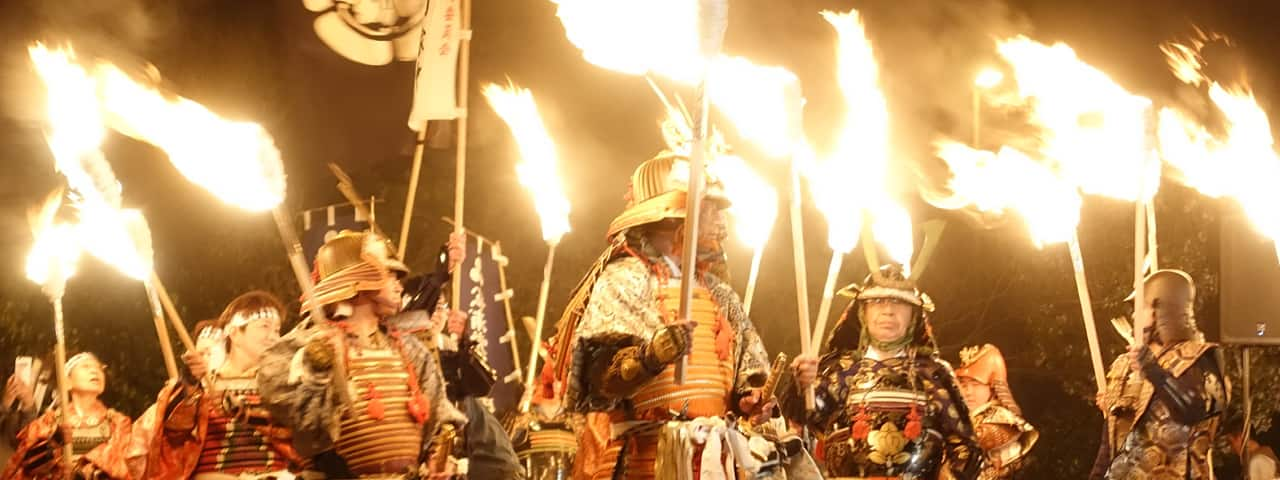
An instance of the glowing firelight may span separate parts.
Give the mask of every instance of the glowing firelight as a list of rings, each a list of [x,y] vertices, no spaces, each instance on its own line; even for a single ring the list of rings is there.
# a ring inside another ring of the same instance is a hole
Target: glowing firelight
[[[991,68],[985,68],[976,75],[974,81],[975,86],[982,89],[989,89],[999,85],[1005,77],[1001,71]]]
[[[876,237],[897,261],[905,264],[910,262],[912,247],[911,221],[904,208],[894,200],[883,187],[887,174],[889,158],[889,123],[887,102],[878,84],[879,76],[878,65],[858,12],[838,13],[825,11],[821,14],[836,30],[838,37],[837,75],[847,108],[845,120],[834,152],[811,168],[808,175],[815,204],[824,214],[828,223],[828,243],[834,251],[844,253],[851,251],[857,244],[863,221],[870,221]]]
[[[741,57],[721,57],[712,64],[707,88],[711,96],[710,101],[735,127],[739,135],[757,146],[769,156],[780,157],[790,154],[801,136],[801,111],[803,104],[798,78],[790,71],[780,67],[765,67],[756,65]]]
[[[1132,201],[1154,195],[1158,181],[1146,181],[1153,173],[1150,160],[1153,148],[1147,132],[1151,109],[1151,100],[1131,94],[1101,71],[1080,60],[1069,46],[1061,43],[1050,46],[1020,36],[998,43],[998,51],[1012,67],[1020,97],[1031,107],[1031,122],[1040,129],[1040,150],[1027,153],[1050,162],[1061,177],[1080,188],[1085,193]]]
[[[971,207],[983,212],[998,214],[1015,212],[1024,219],[1034,242],[1039,246],[1050,243],[1066,242],[1074,235],[1079,219],[1082,200],[1077,190],[1044,165],[1015,149],[1006,146],[997,153],[974,149],[959,142],[943,141],[936,145],[937,155],[947,163],[952,175],[947,184],[950,196],[926,199],[939,208],[954,209]]]
[[[719,155],[709,167],[710,171],[723,181],[725,193],[731,203],[729,210],[737,235],[742,242],[753,249],[760,249],[767,243],[774,225],[778,211],[778,198],[776,190],[745,163],[741,158],[731,155]]]
[[[280,154],[269,134],[257,123],[232,121],[221,117],[194,101],[165,93],[136,81],[114,66],[103,64],[96,69],[101,88],[101,101],[111,126],[120,132],[156,146],[167,153],[171,162],[184,176],[226,202],[248,211],[266,211],[278,205],[285,196],[285,176]]]
[[[74,275],[76,263],[82,253],[72,225],[55,221],[55,217],[62,204],[63,191],[59,190],[49,195],[44,204],[29,215],[29,221],[34,239],[32,247],[26,258],[25,267],[26,277],[33,282],[41,285],[50,296],[55,298],[60,297],[67,279]]]
[[[50,124],[47,140],[54,157],[57,170],[65,176],[73,193],[72,202],[78,212],[78,222],[71,228],[84,250],[134,279],[147,280],[152,269],[149,234],[139,212],[120,209],[120,186],[99,148],[104,135],[103,125],[94,95],[95,85],[89,73],[74,61],[74,53],[68,49],[50,50],[38,44],[29,49],[30,56],[46,86],[48,116]],[[147,239],[139,238],[143,231]],[[148,247],[144,250],[138,247],[144,244]]]
[[[1238,202],[1256,230],[1274,240],[1280,239],[1280,191],[1274,187],[1280,182],[1280,157],[1276,151],[1268,117],[1248,88],[1229,88],[1201,76],[1198,49],[1170,43],[1164,49],[1171,67],[1179,78],[1192,85],[1208,84],[1209,98],[1221,113],[1226,133],[1217,137],[1183,112],[1168,107],[1160,111],[1159,137],[1162,156],[1176,171],[1177,180],[1211,197],[1228,197]]]
[[[570,230],[569,221],[570,204],[565,195],[556,167],[557,154],[555,146],[538,111],[534,96],[528,89],[520,88],[511,83],[507,88],[492,83],[483,87],[483,92],[490,105],[507,124],[515,138],[521,152],[521,161],[516,167],[520,183],[533,193],[535,206],[539,214],[544,240],[555,245]]]

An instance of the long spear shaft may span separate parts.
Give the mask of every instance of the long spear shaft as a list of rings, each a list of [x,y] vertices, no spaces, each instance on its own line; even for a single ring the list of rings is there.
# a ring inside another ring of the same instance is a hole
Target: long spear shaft
[[[1069,250],[1075,275],[1075,281],[1080,302],[1083,319],[1095,378],[1095,382],[1099,392],[1106,390],[1105,375],[1096,328],[1095,320],[1090,297],[1078,235],[1074,233],[1068,243]]]
[[[535,325],[530,334],[530,350],[528,366],[526,373],[524,401],[520,409],[524,412],[528,412],[531,405],[534,382],[537,375],[536,366],[539,350],[539,344],[542,330],[544,325],[546,308],[549,294],[549,287],[557,243],[549,243],[547,256],[543,272],[543,279],[541,284],[535,320]]]
[[[464,233],[465,169],[466,165],[467,145],[469,58],[471,35],[471,0],[461,0],[462,11],[461,20],[462,35],[460,42],[458,81],[458,100],[461,104],[456,122],[456,156],[454,213],[455,233]],[[452,279],[451,304],[457,309],[461,303],[461,274],[455,274]]]
[[[805,251],[802,216],[802,200],[800,186],[800,176],[798,168],[793,157],[791,164],[790,222],[791,224],[797,305],[801,350],[802,354],[808,356],[813,355],[809,319],[807,284],[807,270],[805,260]],[[815,404],[814,386],[805,389],[805,405],[807,410],[814,410]]]
[[[743,300],[743,307],[745,314],[749,317],[753,303],[754,295],[758,280],[759,272],[763,254],[763,248],[758,247],[754,250],[751,262],[750,267],[747,285]]]
[[[178,370],[170,338],[165,323],[163,311],[157,290],[151,282],[143,282],[151,309],[153,320],[164,361],[166,371],[170,379],[176,379],[178,376]],[[193,346],[188,348],[194,350]]]

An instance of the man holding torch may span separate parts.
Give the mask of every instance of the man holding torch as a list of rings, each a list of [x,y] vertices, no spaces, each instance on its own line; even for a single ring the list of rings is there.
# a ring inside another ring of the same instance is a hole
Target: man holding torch
[[[726,203],[719,180],[708,177],[700,229],[695,291],[690,322],[682,323],[678,318],[681,255],[688,179],[687,160],[682,155],[665,153],[640,164],[630,180],[627,209],[611,223],[608,233],[610,248],[576,291],[559,325],[556,358],[562,359],[560,373],[565,376],[567,410],[607,420],[589,423],[582,435],[608,439],[602,453],[577,458],[593,463],[576,469],[590,478],[675,478],[675,471],[701,471],[704,477],[734,468],[726,439],[726,413],[757,415],[768,410],[759,396],[769,366],[763,346],[731,286],[712,272],[724,261],[720,243],[727,234],[722,211]],[[688,356],[685,382],[676,383],[673,364]]]
[[[317,284],[313,294],[303,301],[304,316],[313,307],[321,307],[331,323],[321,324],[308,318],[265,353],[258,377],[264,403],[274,418],[283,420],[293,432],[295,449],[309,461],[310,469],[328,478],[415,478],[428,473],[424,465],[436,431],[446,424],[462,425],[465,418],[448,402],[438,360],[413,332],[414,327],[388,320],[400,311],[402,287],[388,266],[393,262],[389,242],[375,234],[342,232],[325,243],[316,254]]]
[[[796,378],[795,387],[781,401],[789,417],[819,431],[823,439],[821,445],[827,476],[882,479],[935,478],[946,472],[956,479],[975,479],[982,458],[957,381],[949,365],[938,356],[928,317],[935,305],[897,265],[888,265],[870,275],[863,285],[843,289],[841,293],[854,297],[832,332],[826,353],[820,361],[812,356],[800,356],[792,363]],[[803,401],[804,389],[816,384],[814,411],[805,411]]]
[[[1194,309],[1195,289],[1193,281],[1184,271],[1157,270],[1144,279],[1141,305],[1135,305],[1135,329],[1150,328],[1146,344],[1131,347],[1129,353],[1115,359],[1107,377],[1107,388],[1099,402],[1105,418],[1104,435],[1091,478],[1119,479],[1146,478],[1161,480],[1213,478],[1209,456],[1219,420],[1227,405],[1229,392],[1223,376],[1224,366],[1221,351],[1216,344],[1206,342],[1195,324]]]

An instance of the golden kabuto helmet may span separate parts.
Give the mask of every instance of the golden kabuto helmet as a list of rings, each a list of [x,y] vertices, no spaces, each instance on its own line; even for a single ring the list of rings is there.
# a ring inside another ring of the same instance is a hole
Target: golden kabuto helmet
[[[324,307],[349,300],[357,296],[360,292],[381,290],[387,280],[394,277],[389,265],[391,257],[387,242],[379,236],[364,232],[343,231],[326,241],[317,252],[313,275],[317,281],[312,295],[303,300],[301,310],[304,315],[314,306]]]
[[[914,281],[906,276],[901,265],[889,264],[867,277],[862,284],[852,284],[840,290],[837,295],[853,298],[833,329],[829,345],[830,350],[860,348],[873,344],[882,349],[898,348],[909,344],[914,346],[935,349],[934,341],[928,323],[928,313],[934,312],[934,304],[928,295],[918,289]],[[873,339],[866,330],[863,320],[863,310],[867,302],[884,299],[899,301],[913,306],[913,318],[902,338],[891,342],[880,342]],[[851,314],[857,321],[851,321]]]
[[[989,343],[981,346],[964,347],[960,353],[961,364],[954,371],[957,378],[965,378],[989,386],[1000,383],[1008,383],[1007,367],[1003,356],[999,349]]]
[[[689,167],[687,157],[680,153],[664,152],[638,166],[631,177],[627,195],[627,205],[625,210],[611,222],[607,235],[609,239],[631,228],[670,219],[686,219],[686,205],[688,189]],[[722,181],[707,173],[704,193],[707,200],[717,201],[727,205],[728,200],[724,193]]]

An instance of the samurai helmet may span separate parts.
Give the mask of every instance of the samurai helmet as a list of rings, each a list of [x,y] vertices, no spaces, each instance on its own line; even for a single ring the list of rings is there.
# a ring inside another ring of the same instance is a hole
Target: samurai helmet
[[[963,348],[960,353],[961,364],[955,371],[956,378],[965,378],[989,386],[1002,383],[1007,384],[1008,380],[1007,367],[1003,356],[999,349],[989,343],[981,346],[971,346]]]
[[[914,281],[906,276],[900,264],[888,264],[867,276],[861,285],[852,284],[840,290],[838,294],[852,299],[833,330],[829,346],[830,350],[860,348],[873,345],[882,350],[890,350],[906,346],[927,347],[932,350],[936,349],[926,315],[934,311],[934,304],[928,295],[918,289]],[[887,342],[877,341],[869,335],[863,318],[865,305],[871,301],[893,300],[913,306],[913,318],[902,338]],[[850,321],[850,313],[856,314],[857,323]]]
[[[387,242],[379,236],[364,232],[343,231],[326,241],[317,252],[313,275],[317,280],[313,293],[302,301],[302,313],[306,313],[314,306],[328,306],[349,300],[357,296],[360,292],[381,290],[386,281],[394,277],[388,266],[391,258]]]
[[[681,154],[665,152],[638,165],[631,177],[628,188],[626,209],[610,223],[607,235],[610,239],[630,228],[658,222],[669,219],[686,219],[686,205],[688,189],[689,168],[687,156]],[[721,180],[707,173],[704,193],[705,199],[728,204]]]
[[[1194,313],[1195,295],[1196,291],[1193,279],[1184,271],[1173,269],[1163,269],[1150,273],[1143,281],[1145,306],[1136,306],[1135,311],[1141,314],[1146,306],[1154,310],[1154,320],[1151,326],[1160,340],[1168,344],[1197,338],[1202,335],[1196,324]],[[1136,292],[1130,296],[1125,300],[1135,300]]]

